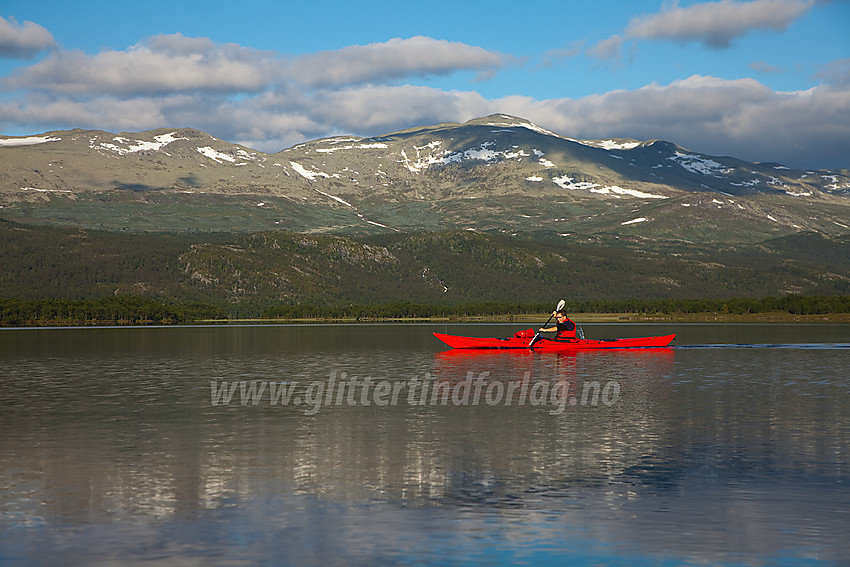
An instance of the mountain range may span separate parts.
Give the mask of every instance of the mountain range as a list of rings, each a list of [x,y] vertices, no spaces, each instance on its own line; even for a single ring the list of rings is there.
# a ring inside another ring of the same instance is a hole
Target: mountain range
[[[375,234],[459,229],[564,235],[604,234],[660,240],[751,242],[807,231],[830,235],[850,232],[850,171],[793,170],[776,163],[752,163],[729,157],[707,156],[662,140],[575,140],[550,132],[521,118],[495,114],[464,123],[426,126],[371,138],[339,137],[320,139],[268,154],[223,141],[193,129],[164,129],[132,134],[82,130],[58,131],[35,136],[0,138],[0,218],[17,221],[130,231],[256,231],[281,229],[304,233]]]
[[[730,157],[708,156],[660,140],[576,140],[557,135],[518,117],[494,115],[464,123],[426,126],[371,138],[336,137],[310,141],[270,155],[223,141],[194,129],[164,129],[132,134],[82,130],[58,131],[23,137],[0,137],[0,298],[81,298],[133,295],[228,305],[231,313],[254,316],[275,305],[378,303],[416,300],[437,304],[481,301],[546,302],[557,296],[580,300],[644,298],[755,297],[790,294],[847,295],[850,288],[850,171],[794,170],[777,163],[751,163]]]

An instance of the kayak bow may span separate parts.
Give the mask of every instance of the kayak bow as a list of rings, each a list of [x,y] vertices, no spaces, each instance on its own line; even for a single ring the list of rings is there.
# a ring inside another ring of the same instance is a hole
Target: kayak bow
[[[531,347],[527,338],[514,337],[508,338],[481,338],[450,335],[435,332],[433,336],[454,349],[526,349],[544,351],[588,350],[634,348],[651,348],[668,347],[675,338],[675,334],[659,336],[613,339],[559,339],[541,338]]]

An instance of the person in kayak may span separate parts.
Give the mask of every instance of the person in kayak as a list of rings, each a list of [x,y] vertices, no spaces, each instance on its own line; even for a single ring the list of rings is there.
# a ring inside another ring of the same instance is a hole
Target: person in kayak
[[[556,332],[555,339],[574,338],[576,337],[576,324],[569,318],[564,310],[554,311],[553,315],[557,321],[555,327],[540,328],[538,332]]]

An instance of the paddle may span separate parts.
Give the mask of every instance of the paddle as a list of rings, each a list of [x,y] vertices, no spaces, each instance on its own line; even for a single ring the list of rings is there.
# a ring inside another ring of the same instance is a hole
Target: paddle
[[[565,305],[565,301],[563,299],[558,302],[555,311],[556,312],[563,309]],[[531,348],[534,344],[540,337],[540,333],[539,330],[529,344],[528,347]],[[546,327],[549,323],[554,315],[554,311],[549,317],[546,322],[542,327]]]

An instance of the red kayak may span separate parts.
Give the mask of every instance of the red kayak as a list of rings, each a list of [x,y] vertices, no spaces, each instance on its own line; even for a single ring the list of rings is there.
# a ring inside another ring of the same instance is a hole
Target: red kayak
[[[480,338],[449,335],[434,332],[434,336],[449,346],[456,349],[521,349],[551,352],[555,351],[642,348],[649,348],[668,347],[675,338],[675,334],[660,336],[612,339],[582,339],[578,338],[560,339],[540,338],[530,346],[532,339],[525,337],[497,338]]]

